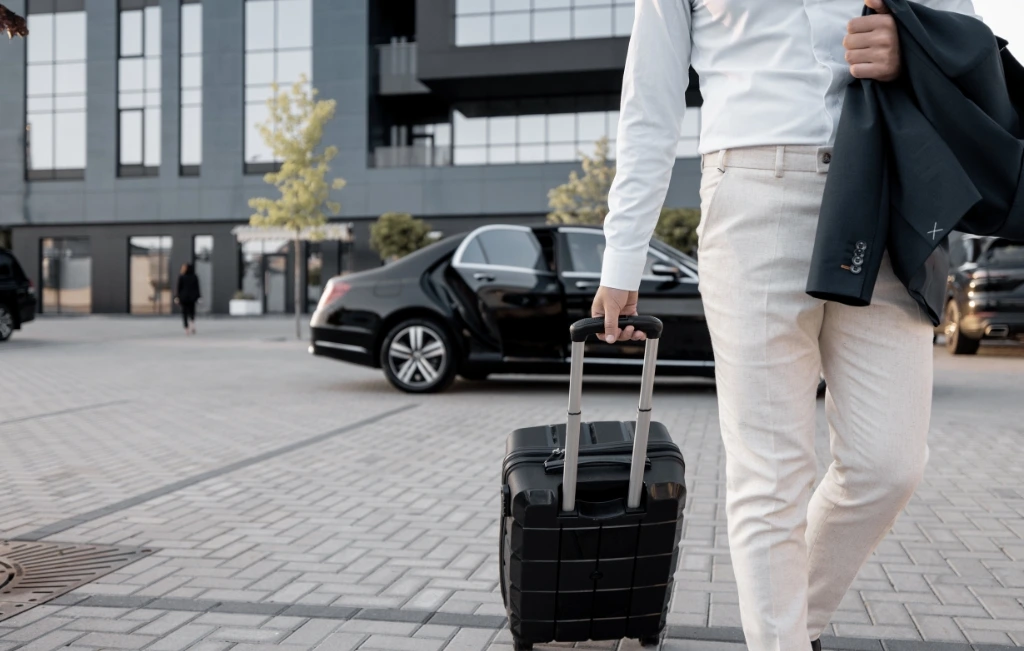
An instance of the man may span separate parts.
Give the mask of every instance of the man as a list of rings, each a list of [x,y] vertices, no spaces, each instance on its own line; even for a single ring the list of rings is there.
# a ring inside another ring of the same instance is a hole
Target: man
[[[664,200],[674,162],[690,65],[699,73],[704,104],[702,114],[702,220],[698,229],[700,286],[715,352],[720,422],[726,454],[726,506],[731,554],[744,633],[751,651],[791,651],[820,647],[817,641],[860,568],[891,527],[920,480],[926,463],[932,384],[932,326],[884,260],[870,307],[855,307],[811,298],[805,291],[820,205],[846,86],[855,77],[890,82],[900,77],[899,35],[881,0],[864,0],[880,14],[861,17],[860,0],[638,0],[623,81],[615,179],[610,192],[602,280],[591,312],[604,317],[606,341],[643,339],[642,333],[617,329],[617,316],[635,314],[647,247]],[[822,368],[830,388],[826,401],[833,460],[817,490],[814,445],[816,385]],[[973,14],[972,0],[922,0],[934,8]]]

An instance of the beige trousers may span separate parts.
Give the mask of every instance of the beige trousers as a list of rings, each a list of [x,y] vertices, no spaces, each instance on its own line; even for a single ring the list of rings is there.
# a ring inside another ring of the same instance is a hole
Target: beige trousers
[[[927,442],[932,394],[932,326],[884,260],[870,307],[853,307],[812,298],[804,291],[831,152],[825,148],[799,146],[736,149],[704,156],[701,188],[702,218],[698,231],[700,286],[714,348],[721,431],[726,452],[726,505],[731,557],[737,584],[742,624],[750,651],[805,651],[823,631],[864,562],[889,531],[921,479],[928,456]],[[828,386],[825,402],[833,461],[816,490],[815,426],[818,373],[823,370]]]

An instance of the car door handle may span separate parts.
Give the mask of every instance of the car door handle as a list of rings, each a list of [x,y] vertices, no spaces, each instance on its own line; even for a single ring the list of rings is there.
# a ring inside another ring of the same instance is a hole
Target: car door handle
[[[594,289],[599,287],[600,283],[597,281],[576,281],[575,285],[577,289]]]
[[[495,278],[493,275],[485,273],[474,273],[473,278],[478,281],[485,282],[491,282],[495,280]]]

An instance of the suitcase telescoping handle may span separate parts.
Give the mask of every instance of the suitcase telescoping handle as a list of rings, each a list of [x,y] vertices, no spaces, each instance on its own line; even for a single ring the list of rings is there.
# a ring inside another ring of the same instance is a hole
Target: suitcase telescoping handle
[[[627,501],[627,508],[639,508],[642,488],[651,415],[652,396],[659,339],[664,325],[658,318],[647,316],[620,317],[618,324],[619,328],[631,326],[647,335],[643,365],[640,396],[634,436]],[[581,416],[583,361],[585,340],[590,336],[604,332],[604,321],[600,318],[588,318],[576,322],[570,328],[572,342],[571,355],[570,383],[562,490],[562,512],[572,512],[575,508]]]

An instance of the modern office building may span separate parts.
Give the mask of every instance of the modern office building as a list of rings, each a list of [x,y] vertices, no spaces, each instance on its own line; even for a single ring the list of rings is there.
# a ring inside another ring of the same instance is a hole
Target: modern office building
[[[260,297],[267,313],[291,310],[294,272],[306,278],[307,306],[315,303],[323,281],[333,274],[381,264],[368,245],[368,225],[384,211],[410,212],[446,235],[493,222],[534,223],[545,219],[548,190],[567,179],[580,151],[590,151],[598,137],[615,135],[618,100],[634,0],[5,0],[6,6],[28,17],[30,36],[0,43],[0,226],[39,289],[43,313],[166,313],[172,311],[171,288],[181,263],[194,262],[203,281],[205,309],[223,313],[238,289]],[[331,171],[348,182],[334,197],[343,205],[336,221],[352,225],[350,241],[307,243],[297,261],[285,241],[239,242],[231,230],[249,221],[248,199],[273,191],[261,179],[276,163],[254,126],[266,117],[265,101],[273,83],[288,84],[304,76],[338,107],[323,142],[340,147]],[[668,206],[698,205],[699,166],[696,154],[700,99],[692,73],[689,104]]]

